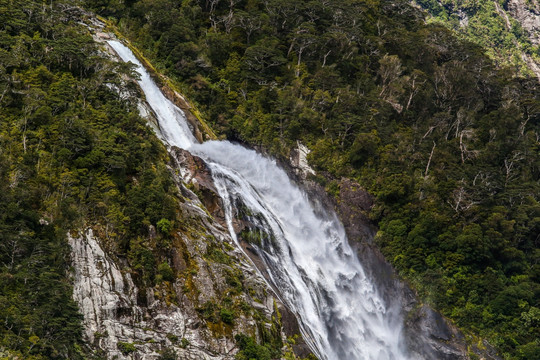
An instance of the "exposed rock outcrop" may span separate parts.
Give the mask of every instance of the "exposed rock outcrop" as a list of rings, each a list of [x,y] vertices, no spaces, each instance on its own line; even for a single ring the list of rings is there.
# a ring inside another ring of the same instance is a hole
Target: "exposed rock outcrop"
[[[191,186],[193,190],[197,195],[199,199],[212,216],[223,226],[225,226],[225,216],[220,203],[220,199],[217,190],[214,185],[210,171],[202,159],[193,155],[187,151],[179,148],[174,147],[169,151],[174,162],[175,167],[180,171],[182,179]]]
[[[115,261],[104,252],[92,230],[88,230],[78,236],[69,236],[69,241],[72,248],[72,261],[74,272],[74,296],[84,317],[84,336],[93,349],[109,358],[128,359],[157,359],[163,349],[174,349],[181,359],[213,359],[224,358],[219,352],[228,353],[235,344],[224,340],[209,344],[209,333],[205,331],[192,306],[183,297],[178,305],[168,304],[155,298],[150,288],[145,295],[147,306],[139,306],[138,301],[139,290],[135,285],[128,271],[121,271]],[[132,344],[136,350],[128,357],[122,344]],[[183,339],[184,346],[174,339]]]
[[[506,5],[507,11],[514,19],[518,21],[527,34],[532,44],[536,45],[540,45],[540,5],[537,0],[509,0]]]
[[[179,183],[187,197],[182,205],[183,216],[200,219],[200,236],[178,233],[179,245],[169,260],[178,273],[193,272],[188,276],[178,276],[172,285],[172,290],[157,286],[148,289],[142,294],[132,278],[129,267],[122,266],[126,260],[116,259],[105,252],[100,244],[103,240],[96,237],[90,228],[77,236],[69,236],[72,252],[74,295],[84,317],[84,335],[93,350],[107,358],[156,360],[165,349],[174,350],[179,359],[232,359],[237,350],[233,336],[238,333],[252,334],[258,337],[260,320],[256,321],[252,315],[263,316],[263,322],[270,323],[275,311],[274,305],[277,300],[251,263],[240,250],[232,246],[232,240],[222,227],[211,218],[196,194]],[[207,321],[201,317],[200,308],[208,303],[217,303],[225,295],[234,297],[235,301],[245,303],[251,310],[238,315],[231,326],[217,322]],[[230,275],[238,274],[237,280],[245,291],[234,296],[230,294]],[[212,261],[207,256],[214,248],[228,261]],[[184,169],[201,160],[185,156]],[[182,252],[186,251],[193,264],[186,264]],[[133,353],[126,354],[125,345],[133,346]],[[198,180],[203,184],[204,170]],[[176,176],[177,182],[183,181],[181,177]]]
[[[290,157],[290,161],[292,166],[296,173],[296,175],[303,179],[306,179],[308,175],[314,175],[315,171],[310,167],[307,160],[307,156],[310,152],[309,148],[298,141],[297,146],[292,152]]]
[[[202,160],[181,149],[171,147],[170,152],[173,159],[170,169],[178,189],[180,213],[177,218],[186,225],[174,234],[172,247],[166,260],[174,272],[174,280],[165,281],[143,288],[129,260],[109,251],[108,239],[91,226],[68,236],[72,250],[72,277],[74,285],[74,296],[84,317],[83,324],[84,337],[92,351],[101,358],[154,360],[159,358],[167,351],[174,351],[178,359],[233,359],[238,350],[233,336],[242,333],[261,339],[263,330],[276,325],[285,329],[277,335],[283,338],[299,333],[296,320],[278,300],[250,259],[236,246],[223,225],[224,215],[210,172]],[[92,18],[90,26],[96,40],[103,43],[104,54],[114,58],[115,54],[104,41],[115,37],[104,31],[104,24]],[[158,136],[162,138],[151,108],[143,100],[137,106]],[[192,113],[186,113],[187,117],[198,138],[202,141],[201,126]],[[220,309],[236,306],[232,321],[220,318]],[[189,103],[179,104],[181,96],[169,89],[168,97],[185,110],[189,108]],[[148,240],[156,240],[156,228],[149,226]],[[213,313],[213,319],[204,314],[208,309]]]
[[[514,31],[514,19],[525,31],[525,35],[534,47],[540,44],[540,3],[536,0],[509,0],[504,2],[504,8],[500,6],[498,1],[492,1],[498,15],[503,19],[507,31],[510,32]],[[514,40],[514,46],[519,52],[519,56],[523,62],[536,77],[540,80],[540,62],[537,56],[534,56],[530,50],[526,50],[517,40]],[[469,25],[469,21],[468,15],[458,7],[454,7],[453,13],[459,20],[460,27],[465,28]],[[448,9],[453,7],[446,2],[438,1],[439,5]],[[412,1],[414,6],[419,6],[416,1]]]
[[[521,26],[525,31],[529,39],[533,45],[540,45],[540,5],[537,0],[509,0],[506,5],[508,14],[514,18]],[[522,51],[521,57],[531,70],[538,78],[540,81],[540,63],[538,59],[527,53]]]

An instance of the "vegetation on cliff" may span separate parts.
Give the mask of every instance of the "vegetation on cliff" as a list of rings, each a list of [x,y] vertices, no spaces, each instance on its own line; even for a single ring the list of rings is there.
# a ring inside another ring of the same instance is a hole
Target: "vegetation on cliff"
[[[321,1],[249,0],[135,0],[127,2],[112,0],[88,0],[87,5],[116,23],[160,68],[179,83],[217,130],[231,138],[262,146],[285,158],[298,139],[311,148],[310,161],[326,178],[318,178],[330,191],[339,192],[336,180],[344,176],[356,179],[377,197],[371,216],[381,229],[376,239],[390,262],[419,289],[422,296],[461,326],[489,339],[506,358],[528,359],[540,357],[540,309],[540,252],[539,248],[540,218],[540,99],[537,79],[520,76],[513,68],[496,68],[481,46],[461,39],[439,23],[425,24],[422,13],[402,0]]]
[[[184,0],[89,0],[88,5],[102,14],[116,18],[121,29],[182,86],[216,128],[230,138],[264,146],[279,156],[286,156],[299,139],[311,148],[310,162],[327,176],[318,178],[331,192],[340,192],[335,179],[345,176],[358,180],[378,199],[371,216],[381,229],[377,240],[389,260],[416,286],[423,296],[463,328],[489,338],[506,358],[531,359],[540,357],[540,252],[539,248],[540,220],[540,99],[537,79],[517,76],[515,68],[497,69],[480,46],[460,39],[438,23],[425,24],[420,13],[403,1]],[[64,234],[89,224],[109,240],[110,251],[128,259],[137,281],[145,287],[174,277],[162,254],[170,243],[170,230],[181,225],[176,217],[175,188],[166,167],[167,153],[137,113],[133,95],[138,91],[121,74],[132,74],[130,67],[105,60],[80,21],[84,14],[68,2],[0,1],[0,319],[0,354],[31,359],[83,357],[79,317],[66,276],[69,250]],[[240,357],[265,356],[276,349],[255,344],[249,337],[239,337]],[[223,323],[234,322],[234,314],[224,307],[216,315]],[[150,226],[158,229],[155,242],[147,242]],[[477,42],[493,49],[500,44]],[[521,42],[517,26],[513,36]]]
[[[166,224],[174,224],[176,216],[175,187],[165,166],[168,156],[164,148],[138,113],[136,106],[126,94],[138,91],[125,80],[124,74],[132,75],[130,67],[110,61],[103,57],[85,26],[80,24],[85,14],[68,2],[2,1],[0,5],[0,291],[0,357],[34,359],[56,358],[75,359],[83,357],[85,352],[81,337],[81,317],[73,300],[68,274],[70,248],[66,240],[67,231],[80,229],[84,226],[92,226],[108,240],[112,253],[128,257],[135,273],[150,282],[154,281],[159,252],[143,243],[148,234],[149,225],[157,226],[161,238]]]
[[[179,202],[189,201],[179,194],[168,164],[170,159],[165,148],[139,113],[137,107],[141,94],[132,79],[136,78],[131,66],[111,60],[91,35],[91,30],[84,23],[89,15],[68,1],[54,1],[46,6],[39,1],[0,1],[0,144],[0,320],[0,358],[29,360],[103,358],[111,357],[82,339],[82,318],[72,297],[70,275],[70,249],[65,235],[92,227],[109,256],[130,273],[141,295],[150,287],[156,297],[168,304],[177,302],[180,296],[188,296],[215,337],[232,336],[237,323],[252,336],[238,335],[239,358],[276,358],[282,356],[281,319],[271,319],[242,300],[242,293],[258,299],[252,284],[247,287],[235,259],[224,253],[223,244],[208,234],[200,218],[182,211]],[[204,304],[198,304],[195,278],[198,265],[178,233],[208,249],[204,262],[216,265],[224,279],[219,296]],[[118,348],[126,357],[138,351],[135,343],[119,341]],[[182,348],[189,348],[189,341],[172,336],[168,340]],[[174,359],[178,356],[173,349],[162,349],[161,359]],[[177,294],[173,284],[181,277],[183,282],[182,294]],[[243,326],[245,319],[253,320],[257,329]],[[181,258],[179,266],[170,260],[175,256]],[[297,359],[290,351],[283,354],[291,359]],[[256,335],[262,344],[254,343]],[[105,334],[95,333],[96,339]]]
[[[508,66],[525,75],[532,73],[521,54],[526,54],[538,62],[540,61],[540,46],[533,44],[526,31],[517,20],[506,14],[509,0],[485,1],[426,0],[416,0],[416,3],[426,10],[430,15],[429,21],[437,23],[455,31],[460,37],[467,39],[483,47],[488,55],[498,64]],[[534,7],[533,3],[526,1],[524,5]]]

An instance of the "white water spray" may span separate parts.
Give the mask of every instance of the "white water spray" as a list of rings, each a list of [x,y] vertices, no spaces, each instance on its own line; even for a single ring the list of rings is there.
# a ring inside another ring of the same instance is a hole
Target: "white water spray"
[[[157,115],[160,127],[168,143],[188,150],[205,160],[210,168],[217,189],[224,203],[226,218],[231,236],[238,241],[232,225],[233,217],[242,217],[254,226],[251,230],[258,233],[258,241],[253,245],[266,266],[271,283],[287,306],[297,315],[304,338],[314,353],[322,360],[399,360],[408,359],[401,347],[401,318],[398,310],[384,303],[371,281],[366,276],[356,255],[349,245],[342,225],[334,214],[316,214],[306,196],[273,161],[243,147],[224,141],[213,141],[197,144],[187,125],[183,113],[162,94],[130,50],[116,40],[108,42],[124,61],[130,61],[137,65],[137,70],[141,75],[140,85],[146,96],[148,102]]]
[[[136,65],[136,70],[140,76],[138,82],[144,93],[150,106],[156,115],[159,122],[160,129],[167,143],[172,146],[176,146],[180,148],[187,149],[196,142],[195,138],[189,128],[183,112],[162,94],[160,90],[151,78],[149,74],[134,55],[129,48],[117,41],[108,41],[108,43],[121,58],[126,62],[131,62]]]

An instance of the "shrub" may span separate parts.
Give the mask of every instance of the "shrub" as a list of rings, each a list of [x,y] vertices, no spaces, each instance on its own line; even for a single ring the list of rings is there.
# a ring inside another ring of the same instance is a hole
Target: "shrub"
[[[159,360],[176,360],[177,358],[177,354],[175,350],[173,349],[166,349],[161,352],[161,357],[160,355]]]
[[[268,348],[262,345],[257,344],[253,338],[242,334],[239,334],[234,337],[240,350],[236,356],[236,360],[270,360],[271,358],[270,352]]]
[[[171,282],[175,280],[175,275],[173,270],[168,263],[165,261],[158,265],[158,274],[161,275],[162,279],[165,281],[167,281]]]
[[[225,308],[222,308],[220,311],[220,317],[223,322],[227,324],[233,324],[235,315],[233,311],[229,309]]]
[[[182,338],[181,340],[180,347],[184,349],[188,347],[190,344],[190,343],[186,338]]]
[[[172,222],[167,219],[163,218],[157,222],[157,229],[164,234],[168,234],[171,232],[172,228]]]
[[[124,356],[126,356],[136,351],[136,349],[133,343],[122,342],[118,342],[117,346]]]

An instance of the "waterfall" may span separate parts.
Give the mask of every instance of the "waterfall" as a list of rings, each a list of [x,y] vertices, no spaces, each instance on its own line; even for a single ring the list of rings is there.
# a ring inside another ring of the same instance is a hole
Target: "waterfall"
[[[408,359],[401,345],[402,318],[397,308],[383,301],[373,283],[366,275],[355,253],[349,245],[342,225],[335,214],[316,212],[305,194],[288,177],[275,161],[243,147],[226,141],[212,141],[198,144],[189,130],[184,114],[161,93],[148,74],[129,49],[117,41],[109,41],[110,45],[124,61],[132,61],[141,75],[139,84],[146,95],[146,99],[156,114],[165,140],[168,144],[183,148],[204,159],[211,170],[216,187],[223,202],[228,229],[240,248],[239,240],[233,228],[235,218],[249,224],[249,232],[243,236],[251,239],[251,244],[265,264],[270,284],[277,291],[280,298],[297,316],[303,337],[320,360],[395,360]]]

